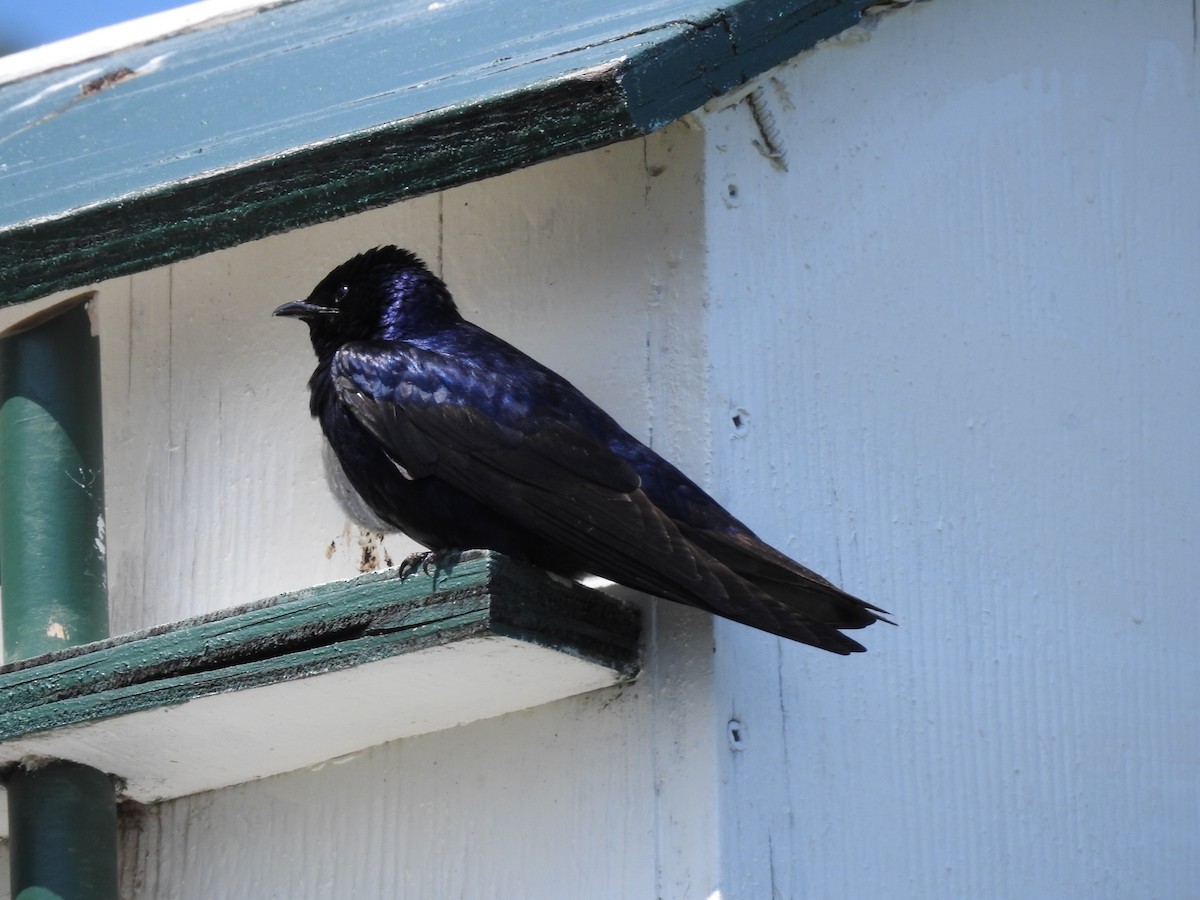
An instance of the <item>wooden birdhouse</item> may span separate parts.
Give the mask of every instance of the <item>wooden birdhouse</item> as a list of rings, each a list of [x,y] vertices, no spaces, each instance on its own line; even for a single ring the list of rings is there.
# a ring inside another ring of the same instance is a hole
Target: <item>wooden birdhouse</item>
[[[6,662],[0,673],[0,761],[6,770],[13,897],[38,887],[64,898],[679,898],[1183,896],[1196,884],[1198,785],[1196,542],[1200,306],[1199,68],[1191,3],[1096,6],[851,0],[513,3],[294,0],[202,4],[0,60],[0,565]],[[486,551],[398,571],[417,543],[354,524],[329,492],[305,384],[316,362],[303,327],[271,316],[355,253],[390,243],[415,251],[451,289],[464,315],[559,372],[778,549],[896,617],[853,634],[869,652],[840,657],[616,585],[571,579]]]

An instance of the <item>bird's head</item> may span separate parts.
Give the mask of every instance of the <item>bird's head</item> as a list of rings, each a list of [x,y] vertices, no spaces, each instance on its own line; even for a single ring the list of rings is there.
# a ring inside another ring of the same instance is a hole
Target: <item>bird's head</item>
[[[303,319],[309,326],[313,344],[319,358],[331,353],[347,342],[371,340],[403,340],[427,335],[460,321],[461,317],[444,283],[413,253],[393,246],[383,246],[357,255],[333,270],[317,285],[306,299],[282,304],[272,314]]]

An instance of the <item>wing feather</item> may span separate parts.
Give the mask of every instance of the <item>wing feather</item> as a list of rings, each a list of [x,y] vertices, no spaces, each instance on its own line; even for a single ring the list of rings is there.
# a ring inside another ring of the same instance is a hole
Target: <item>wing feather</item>
[[[841,653],[858,652],[862,647],[830,626],[784,604],[769,590],[756,586],[736,571],[755,566],[723,541],[698,541],[642,492],[637,470],[562,410],[541,410],[538,415],[513,414],[505,406],[505,385],[487,382],[500,376],[480,371],[472,389],[438,390],[439,355],[407,344],[350,344],[337,352],[332,364],[333,382],[339,397],[411,478],[436,477],[498,512],[575,560],[586,561],[589,572],[644,591],[703,608],[743,623]]]

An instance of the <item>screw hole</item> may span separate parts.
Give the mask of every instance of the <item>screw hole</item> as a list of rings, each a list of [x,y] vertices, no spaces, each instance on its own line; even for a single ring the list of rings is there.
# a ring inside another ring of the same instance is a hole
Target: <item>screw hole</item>
[[[730,419],[733,431],[735,437],[742,437],[747,433],[750,422],[750,414],[745,408],[737,407],[731,412]]]

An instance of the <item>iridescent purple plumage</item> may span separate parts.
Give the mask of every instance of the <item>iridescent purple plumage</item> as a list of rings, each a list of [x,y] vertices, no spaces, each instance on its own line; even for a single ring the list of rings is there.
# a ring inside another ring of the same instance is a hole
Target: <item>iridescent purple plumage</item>
[[[863,647],[840,632],[880,621],[882,611],[853,597],[769,546],[670,463],[628,433],[570,383],[504,341],[462,319],[445,285],[410,252],[385,246],[356,256],[327,275],[306,300],[282,305],[275,313],[306,320],[319,363],[310,380],[311,407],[356,497],[342,496],[349,513],[371,511],[375,519],[437,551],[476,548],[496,550],[569,575],[593,574],[836,653],[859,652]]]

